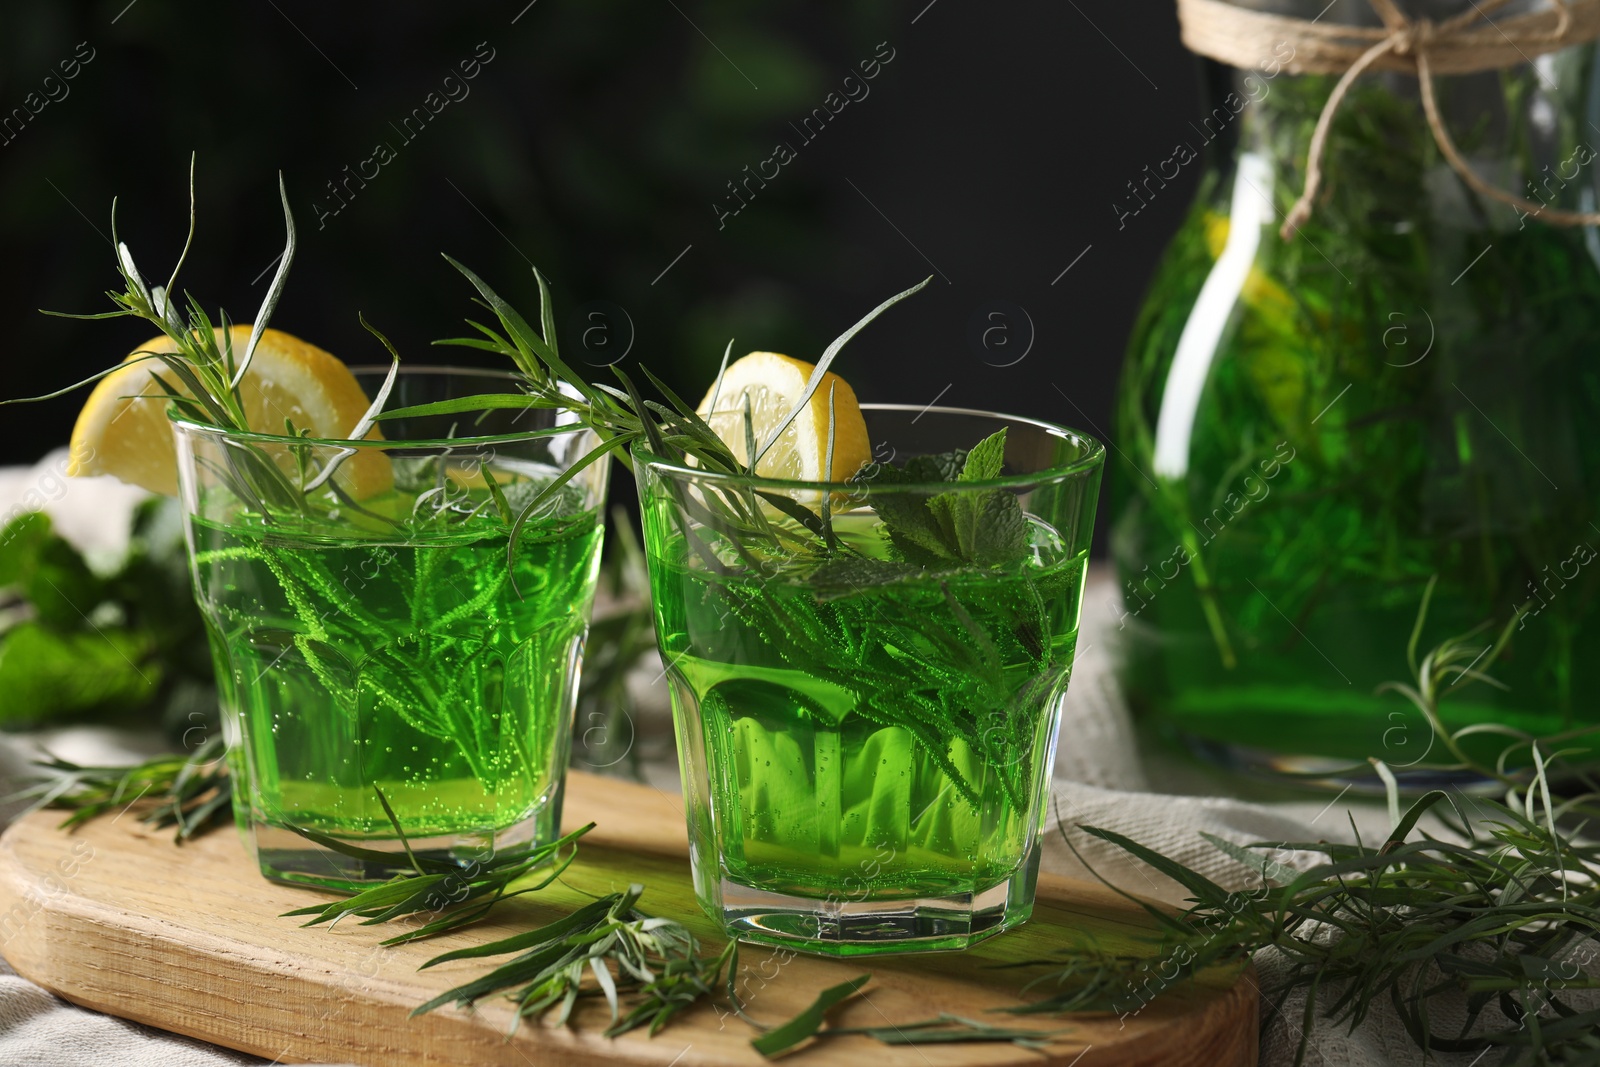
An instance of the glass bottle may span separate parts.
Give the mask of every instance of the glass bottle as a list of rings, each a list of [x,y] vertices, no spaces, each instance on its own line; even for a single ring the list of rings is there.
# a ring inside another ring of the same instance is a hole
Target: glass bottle
[[[1160,265],[1131,341],[1117,406],[1114,552],[1123,602],[1119,624],[1123,671],[1133,705],[1163,732],[1230,766],[1342,778],[1376,758],[1419,781],[1423,764],[1452,761],[1424,716],[1383,682],[1410,680],[1407,647],[1429,582],[1435,584],[1416,654],[1477,627],[1484,648],[1509,621],[1512,637],[1492,671],[1506,689],[1475,683],[1443,696],[1439,711],[1448,729],[1486,722],[1546,738],[1600,722],[1600,644],[1600,564],[1600,236],[1593,227],[1563,227],[1476,193],[1443,157],[1423,114],[1415,75],[1372,71],[1359,78],[1332,120],[1314,214],[1287,240],[1278,229],[1305,182],[1308,142],[1337,76],[1292,73],[1292,41],[1247,69],[1202,61],[1214,105],[1183,144],[1142,179],[1161,183],[1189,164],[1204,168],[1194,205]],[[1594,211],[1600,152],[1594,44],[1570,47],[1508,69],[1433,78],[1445,125],[1474,170],[1500,188],[1555,209]],[[1400,4],[1408,16],[1441,19],[1471,9],[1472,0]],[[1366,0],[1343,0],[1321,18],[1379,26]],[[1281,0],[1244,5],[1311,20],[1326,0]],[[1475,758],[1492,760],[1509,738],[1484,731],[1464,741]]]

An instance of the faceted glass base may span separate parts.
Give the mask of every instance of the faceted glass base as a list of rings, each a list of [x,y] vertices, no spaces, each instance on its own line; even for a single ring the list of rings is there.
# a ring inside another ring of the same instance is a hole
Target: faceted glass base
[[[351,892],[366,888],[413,869],[398,838],[341,839],[341,843],[368,853],[359,859],[322,845],[290,829],[257,823],[240,825],[246,846],[256,857],[261,873],[271,881]],[[444,861],[469,870],[509,847],[556,839],[560,816],[559,793],[555,801],[530,818],[498,831],[407,838],[412,850],[418,858]]]
[[[798,951],[838,957],[964,949],[1026,921],[1031,916],[1040,852],[1036,846],[1029,858],[1010,878],[975,892],[940,896],[881,898],[888,893],[853,894],[855,899],[841,899],[837,893],[822,897],[809,897],[743,886],[723,877],[700,902],[712,917],[721,920],[730,935],[746,941],[784,947]]]

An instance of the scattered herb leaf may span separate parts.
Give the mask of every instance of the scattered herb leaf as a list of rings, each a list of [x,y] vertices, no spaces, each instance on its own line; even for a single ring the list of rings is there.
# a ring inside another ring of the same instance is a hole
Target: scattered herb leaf
[[[1067,1030],[1038,1030],[996,1026],[945,1012],[935,1018],[916,1022],[857,1028],[832,1027],[823,1033],[828,1037],[855,1034],[867,1036],[888,1045],[956,1044],[965,1043],[1008,1043],[1033,1051],[1044,1051],[1055,1038]]]
[[[752,1040],[751,1044],[763,1057],[773,1058],[792,1050],[806,1040],[817,1035],[824,1023],[826,1012],[840,1003],[856,995],[871,979],[871,974],[864,974],[855,978],[823,990],[813,1003],[787,1022]]]

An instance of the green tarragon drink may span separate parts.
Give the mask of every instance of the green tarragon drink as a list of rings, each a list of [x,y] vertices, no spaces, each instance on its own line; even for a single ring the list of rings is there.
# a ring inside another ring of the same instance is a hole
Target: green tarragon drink
[[[697,896],[736,936],[837,955],[960,948],[1024,921],[1031,914],[1051,767],[1073,658],[1102,449],[1082,434],[1029,420],[960,410],[857,406],[847,387],[801,362],[762,352],[733,364],[702,407],[711,428],[734,443],[721,471],[634,447],[657,631],[673,701]],[[795,399],[808,379],[824,383],[810,395],[830,397],[819,414]],[[808,476],[839,466],[849,478]],[[766,476],[769,465],[799,478]]]
[[[539,840],[553,836],[559,816],[559,785],[566,761],[576,680],[572,666],[581,655],[599,556],[600,527],[590,514],[525,528],[509,566],[502,520],[481,518],[455,526],[445,535],[411,543],[346,543],[240,521],[235,527],[196,520],[194,564],[229,724],[236,771],[252,785],[249,800],[261,862],[278,870],[277,853],[302,854],[307,842],[290,827],[355,841],[392,837],[392,828],[376,794],[381,790],[414,845],[526,823]]]
[[[884,901],[985,893],[1025,867],[1034,842],[1042,781],[1053,749],[1057,706],[1070,676],[1084,563],[1045,522],[1032,521],[1028,558],[1003,572],[907,580],[875,587],[818,589],[803,576],[721,576],[708,572],[678,536],[654,547],[651,558],[662,645],[684,719],[725,748],[709,788],[713,825],[697,826],[698,844],[721,843],[723,875],[738,886],[781,893],[871,897]],[[835,520],[843,538],[881,557],[885,546],[869,513]]]
[[[264,876],[346,889],[422,865],[471,865],[506,847],[551,844],[557,835],[571,723],[596,577],[610,454],[631,439],[590,407],[604,392],[575,382],[559,356],[547,286],[537,271],[542,338],[470,271],[452,259],[515,341],[473,321],[477,336],[439,343],[502,353],[518,368],[514,373],[406,365],[382,331],[357,318],[392,360],[379,370],[354,371],[331,353],[269,326],[296,250],[292,212],[280,181],[287,242],[253,326],[211,314],[174,286],[195,231],[164,286],[146,281],[126,244],[116,244],[121,289],[107,292],[116,310],[83,318],[138,318],[161,331],[96,380],[73,429],[71,474],[104,474],[182,500],[196,597],[209,631],[228,753],[233,811]]]
[[[401,370],[394,384],[383,440],[339,442],[229,432],[175,420],[197,598],[209,630],[236,793],[235,813],[267,877],[347,888],[409,867],[399,835],[418,853],[466,863],[492,850],[557,836],[577,685],[599,563],[606,464],[592,463],[555,485],[597,440],[590,430],[560,425],[558,412],[492,413],[469,424],[483,435],[463,438],[458,415],[407,412],[507,387],[504,374]],[[365,860],[329,846],[328,840],[369,851]]]

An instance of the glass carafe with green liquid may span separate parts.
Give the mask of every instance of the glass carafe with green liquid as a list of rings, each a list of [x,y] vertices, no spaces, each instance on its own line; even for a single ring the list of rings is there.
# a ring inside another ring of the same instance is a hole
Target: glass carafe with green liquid
[[[1154,179],[1188,165],[1204,168],[1195,202],[1160,266],[1131,341],[1117,410],[1114,551],[1120,585],[1119,638],[1128,693],[1146,721],[1224,765],[1348,780],[1378,758],[1419,785],[1424,764],[1448,761],[1426,719],[1382,682],[1410,680],[1406,649],[1429,581],[1436,582],[1418,653],[1479,626],[1484,647],[1513,619],[1512,639],[1493,669],[1504,690],[1476,684],[1443,700],[1446,728],[1491,722],[1543,738],[1600,722],[1600,706],[1584,698],[1600,685],[1600,619],[1596,619],[1600,539],[1600,240],[1594,227],[1564,225],[1481,194],[1445,158],[1422,110],[1416,73],[1378,70],[1359,77],[1331,119],[1313,213],[1293,236],[1278,232],[1306,182],[1308,145],[1338,75],[1295,73],[1291,43],[1249,68],[1204,61],[1214,106]],[[1600,163],[1594,44],[1559,49],[1510,68],[1433,78],[1445,128],[1473,170],[1509,192],[1556,210],[1594,211]],[[1469,0],[1400,4],[1408,16],[1441,19],[1472,10]],[[1378,27],[1371,4],[1340,1],[1321,18]],[[1311,20],[1326,6],[1322,0],[1274,5],[1273,11]],[[1490,762],[1508,739],[1483,733],[1468,744]],[[1139,210],[1135,191],[1118,211]]]

